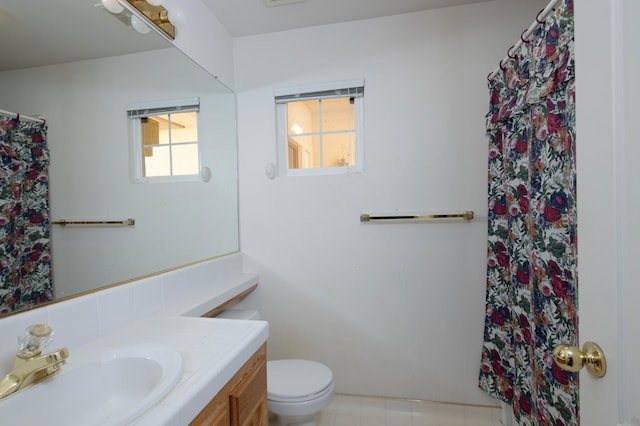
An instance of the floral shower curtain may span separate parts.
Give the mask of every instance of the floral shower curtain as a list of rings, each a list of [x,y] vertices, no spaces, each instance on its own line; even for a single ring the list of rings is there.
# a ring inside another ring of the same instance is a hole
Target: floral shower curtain
[[[560,343],[577,344],[577,229],[575,144],[575,112],[573,0],[564,0],[511,58],[501,65],[501,71],[489,84],[491,99],[487,122],[489,139],[488,252],[485,326],[479,385],[492,396],[510,404],[518,425],[579,425],[578,394],[578,375],[561,370],[552,359],[553,348]]]
[[[53,292],[51,269],[51,249],[49,231],[49,185],[48,180],[49,152],[46,145],[46,126],[42,123],[21,120],[0,115],[0,156],[2,164],[0,171],[0,314],[52,300]]]

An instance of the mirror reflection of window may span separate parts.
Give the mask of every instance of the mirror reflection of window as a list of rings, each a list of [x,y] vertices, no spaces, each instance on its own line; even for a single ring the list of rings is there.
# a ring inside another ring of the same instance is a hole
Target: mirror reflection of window
[[[141,119],[142,140],[144,161],[143,162],[143,176],[147,177],[191,175],[199,174],[197,119],[197,112],[187,112],[149,116]]]
[[[199,99],[187,99],[187,100],[165,103],[128,111],[128,115],[131,125],[131,140],[133,157],[134,181],[139,182],[164,182],[190,180],[198,180],[200,173],[200,154],[198,136]]]

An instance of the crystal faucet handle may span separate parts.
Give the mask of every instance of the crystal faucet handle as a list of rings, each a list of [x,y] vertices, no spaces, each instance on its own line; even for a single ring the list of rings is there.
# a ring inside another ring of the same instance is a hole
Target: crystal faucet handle
[[[46,324],[35,324],[28,327],[23,334],[19,336],[18,340],[20,344],[19,349],[22,352],[34,353],[42,350],[52,339],[52,335],[53,333],[51,327]]]

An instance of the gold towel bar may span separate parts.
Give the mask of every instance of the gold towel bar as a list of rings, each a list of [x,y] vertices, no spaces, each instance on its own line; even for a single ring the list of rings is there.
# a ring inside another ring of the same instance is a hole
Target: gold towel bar
[[[135,220],[131,218],[130,219],[107,221],[69,221],[64,219],[56,221],[51,222],[52,225],[59,225],[63,227],[69,225],[86,225],[90,226],[99,225],[112,225],[131,226],[135,226]]]
[[[409,215],[383,216],[372,216],[368,214],[364,214],[360,215],[360,222],[367,222],[381,220],[410,220],[433,219],[457,219],[472,220],[474,217],[474,211],[463,211],[465,212],[455,213],[431,214]]]

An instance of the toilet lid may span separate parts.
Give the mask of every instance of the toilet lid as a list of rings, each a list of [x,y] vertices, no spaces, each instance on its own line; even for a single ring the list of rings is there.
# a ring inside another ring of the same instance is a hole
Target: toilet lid
[[[323,392],[332,383],[333,377],[331,370],[324,365],[317,362],[304,360],[277,360],[267,362],[267,378],[268,398],[274,400],[279,400],[298,399],[312,396]]]

